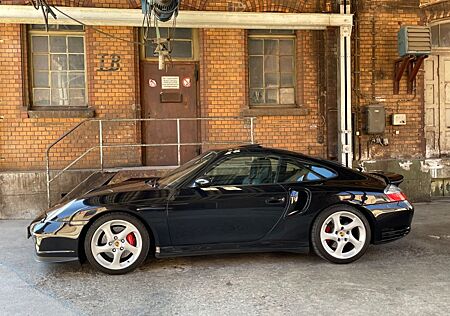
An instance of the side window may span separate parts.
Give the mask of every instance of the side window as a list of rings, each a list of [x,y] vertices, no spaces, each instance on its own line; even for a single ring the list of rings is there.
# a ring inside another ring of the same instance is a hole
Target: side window
[[[228,185],[263,184],[274,183],[279,159],[270,157],[248,156],[241,156],[239,157],[234,157],[220,162],[204,175],[208,176],[211,180],[212,185]]]
[[[291,182],[297,182],[314,181],[332,178],[338,175],[333,171],[329,169],[322,166],[305,163],[290,161],[283,161],[281,165],[278,182],[282,183]]]

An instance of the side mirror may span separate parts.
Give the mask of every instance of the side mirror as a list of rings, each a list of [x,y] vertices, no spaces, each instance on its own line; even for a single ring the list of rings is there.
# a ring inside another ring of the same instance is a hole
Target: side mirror
[[[203,188],[211,186],[211,179],[208,177],[204,176],[199,178],[198,178],[193,182],[195,183],[197,187]]]

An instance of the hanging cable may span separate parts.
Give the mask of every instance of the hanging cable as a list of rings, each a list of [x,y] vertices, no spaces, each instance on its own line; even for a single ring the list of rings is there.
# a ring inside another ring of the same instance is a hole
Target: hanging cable
[[[46,30],[47,32],[48,30],[48,23],[49,15],[50,15],[55,19],[57,18],[55,13],[53,11],[50,6],[47,2],[47,0],[29,0],[32,4],[35,9],[37,10],[41,9],[44,19]]]
[[[142,10],[144,15],[142,23],[142,27],[144,28],[143,41],[135,41],[127,39],[111,34],[93,26],[89,26],[93,30],[108,37],[135,45],[146,46],[149,39],[149,34],[152,27],[152,19],[154,24],[153,26],[156,30],[157,37],[150,40],[157,45],[154,52],[159,55],[159,69],[161,70],[165,68],[165,60],[171,62],[172,43],[171,43],[175,33],[176,22],[176,18],[178,14],[179,4],[179,0],[146,0],[142,2]],[[66,13],[54,5],[50,6],[46,0],[30,0],[34,8],[39,10],[41,7],[43,14],[47,32],[48,30],[48,18],[50,14],[55,20],[57,17],[54,10],[69,19],[87,28],[88,25]],[[172,26],[167,33],[167,38],[161,38],[159,30],[158,21],[162,21],[164,22],[169,20],[174,16]]]

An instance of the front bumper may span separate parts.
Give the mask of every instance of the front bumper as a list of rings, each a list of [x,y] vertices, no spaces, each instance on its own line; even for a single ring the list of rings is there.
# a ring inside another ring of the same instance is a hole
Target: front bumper
[[[65,222],[47,221],[43,219],[33,221],[27,229],[27,235],[33,239],[35,246],[36,259],[39,261],[50,262],[59,262],[74,261],[79,259],[78,239],[83,226],[75,225]]]
[[[414,213],[414,207],[407,201],[402,201],[398,202],[395,202],[380,204],[366,206],[372,213],[375,219],[374,224],[373,239],[373,243],[376,244],[384,243],[396,240],[405,236],[411,231],[411,225]]]

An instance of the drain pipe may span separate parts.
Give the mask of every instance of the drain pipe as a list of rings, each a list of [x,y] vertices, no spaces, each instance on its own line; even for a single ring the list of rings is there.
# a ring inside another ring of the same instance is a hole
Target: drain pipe
[[[338,71],[338,85],[339,89],[338,94],[338,150],[339,162],[343,165],[350,168],[352,167],[353,158],[352,141],[351,100],[351,26],[339,26],[339,39],[338,48],[339,52]],[[350,0],[341,0],[340,5],[340,14],[350,14]]]

